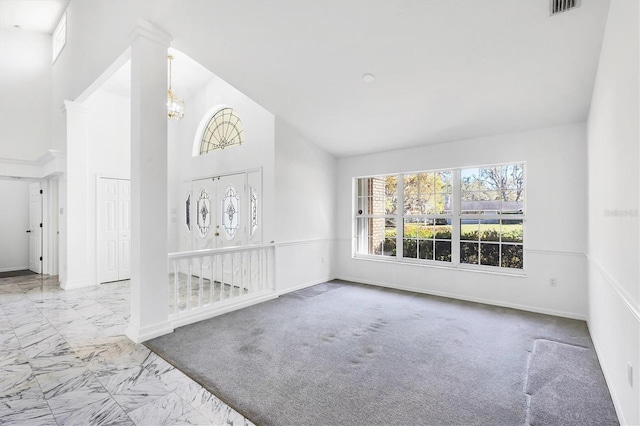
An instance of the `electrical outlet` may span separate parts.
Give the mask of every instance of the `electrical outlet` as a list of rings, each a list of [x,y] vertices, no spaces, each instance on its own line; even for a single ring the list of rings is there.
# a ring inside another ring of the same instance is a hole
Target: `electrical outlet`
[[[324,264],[324,257],[320,257],[322,258],[320,259],[322,264]]]
[[[557,287],[557,279],[555,278],[550,278],[549,281],[549,285],[552,287]]]
[[[627,366],[628,368],[628,380],[629,386],[633,388],[633,367],[631,363],[629,361]]]

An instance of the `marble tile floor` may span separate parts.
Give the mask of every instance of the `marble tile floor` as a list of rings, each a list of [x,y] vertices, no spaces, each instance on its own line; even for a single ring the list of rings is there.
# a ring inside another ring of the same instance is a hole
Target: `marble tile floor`
[[[100,286],[67,291],[60,289],[57,276],[34,275],[0,279],[0,425],[215,425],[252,426],[251,422],[142,345],[131,342],[124,334],[129,316],[129,281],[104,284]]]

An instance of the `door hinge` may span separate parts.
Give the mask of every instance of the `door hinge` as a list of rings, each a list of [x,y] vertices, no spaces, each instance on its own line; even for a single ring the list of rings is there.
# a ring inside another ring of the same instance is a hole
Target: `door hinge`
[[[42,222],[41,224],[40,222],[39,227],[42,228],[43,226]]]
[[[43,259],[42,255],[39,259],[40,259],[41,262]]]
[[[43,190],[41,188],[40,193],[41,194],[43,194]]]

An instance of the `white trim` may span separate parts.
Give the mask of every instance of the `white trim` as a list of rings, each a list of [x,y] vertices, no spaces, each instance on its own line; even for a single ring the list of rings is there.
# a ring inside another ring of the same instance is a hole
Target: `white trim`
[[[339,276],[338,279],[348,281],[407,291],[412,292],[437,296],[466,301],[508,308],[537,313],[562,317],[586,321],[587,319],[586,315],[575,313],[542,308],[489,299],[472,297],[451,293],[427,290],[420,288],[401,286],[370,280],[364,280],[360,278],[342,277]]]
[[[30,266],[26,265],[24,266],[12,267],[0,268],[0,272],[10,272],[15,271],[28,270]]]
[[[318,243],[333,242],[337,240],[334,236],[329,238],[320,238],[312,239],[298,240],[294,240],[277,243],[274,245],[277,247],[283,247],[299,245],[310,244]]]
[[[545,250],[525,248],[524,251],[532,254],[551,255],[574,256],[578,257],[582,257],[586,255],[586,254],[582,252],[562,251]]]
[[[598,349],[600,346],[594,334],[591,329],[590,322],[591,321],[587,320],[587,325],[590,337],[591,337],[598,360],[598,363],[602,369],[606,384],[609,390],[615,410],[619,420],[620,425],[624,425],[628,424],[624,417],[624,412],[621,405],[620,400],[616,393],[616,388],[610,379],[611,376],[604,363],[600,362],[603,358],[601,354]]]
[[[28,160],[8,158],[0,158],[0,176],[7,177],[21,178],[38,180],[51,176],[62,173],[65,168],[64,162],[65,158],[64,152],[57,150],[46,150],[37,160]]]
[[[153,325],[142,328],[134,327],[130,321],[125,333],[126,336],[135,343],[141,343],[148,340],[167,334],[172,333],[174,329],[168,320],[154,325]]]
[[[640,305],[636,304],[628,293],[624,289],[614,278],[607,273],[603,266],[596,261],[587,253],[586,256],[591,265],[596,269],[605,280],[615,291],[625,306],[629,309],[636,319],[636,320],[640,321]]]
[[[247,298],[241,301],[229,300],[216,304],[216,307],[212,308],[207,308],[195,309],[187,313],[181,313],[177,315],[170,315],[169,321],[172,327],[176,328],[201,321],[257,304],[277,298],[279,294],[273,291],[269,291],[265,294],[257,294],[253,297]]]
[[[280,296],[297,291],[310,287],[320,284],[327,283],[338,278],[335,277],[329,277],[325,279],[311,281],[304,284],[299,285],[285,289],[277,291],[278,296]]]
[[[44,166],[50,162],[60,158],[64,158],[65,152],[60,150],[49,149],[38,158],[35,163],[40,166]]]
[[[497,267],[477,265],[467,264],[454,264],[450,262],[437,261],[433,260],[414,260],[406,258],[399,260],[392,256],[372,255],[358,254],[351,257],[355,260],[379,262],[406,266],[423,267],[439,269],[444,269],[454,271],[469,272],[496,275],[508,276],[520,278],[527,278],[526,270],[522,269]]]
[[[65,290],[72,290],[82,288],[98,286],[95,282],[93,283],[87,280],[77,280],[75,281],[71,281],[61,282],[60,287]]]
[[[55,63],[66,44],[67,26],[67,14],[66,9],[56,27],[52,35],[52,63]]]
[[[138,18],[135,28],[131,32],[129,36],[129,44],[133,44],[134,41],[141,37],[142,37],[155,42],[163,46],[169,47],[172,41],[172,37],[170,34],[159,27],[145,20]]]

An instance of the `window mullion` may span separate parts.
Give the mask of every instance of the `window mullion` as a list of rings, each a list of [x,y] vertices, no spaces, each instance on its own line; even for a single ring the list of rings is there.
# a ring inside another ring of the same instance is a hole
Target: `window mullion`
[[[453,178],[452,197],[453,197],[452,208],[452,265],[460,265],[460,244],[461,208],[461,173],[460,169],[453,169]]]
[[[396,216],[396,258],[402,258],[404,253],[404,240],[403,242],[404,236],[404,175],[400,173],[397,177],[397,183],[396,187],[397,193]]]

